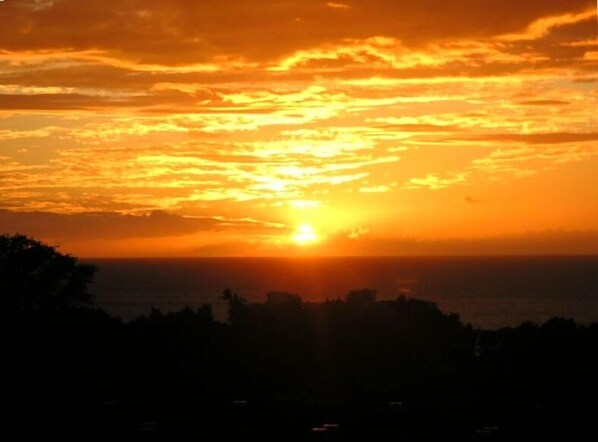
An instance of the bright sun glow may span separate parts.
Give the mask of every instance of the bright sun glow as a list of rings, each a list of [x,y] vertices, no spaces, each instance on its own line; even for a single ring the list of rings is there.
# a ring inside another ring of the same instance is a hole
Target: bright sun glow
[[[305,245],[316,242],[318,239],[318,237],[314,230],[312,226],[308,224],[303,224],[298,226],[295,232],[292,237],[292,240],[299,245]]]
[[[347,0],[277,0],[275,13],[265,12],[266,1],[119,1],[105,8],[105,0],[68,0],[0,0],[0,234],[20,232],[80,257],[347,256],[397,255],[598,254],[598,149],[598,79],[597,0],[509,1],[509,8],[494,8],[490,21],[487,1],[443,0],[443,8],[429,8],[433,1]],[[423,22],[430,31],[413,32]]]

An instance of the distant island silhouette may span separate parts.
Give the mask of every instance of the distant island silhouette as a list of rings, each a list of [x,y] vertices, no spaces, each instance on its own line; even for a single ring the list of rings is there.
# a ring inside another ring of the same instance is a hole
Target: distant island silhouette
[[[342,298],[316,303],[304,302],[298,294],[281,291],[268,293],[265,303],[251,303],[229,288],[221,293],[228,306],[228,321],[215,321],[210,305],[167,313],[156,309],[127,323],[95,307],[87,288],[96,269],[25,235],[4,235],[0,237],[0,393],[7,408],[0,418],[0,437],[4,440],[146,441],[235,440],[254,438],[261,440],[418,440],[507,441],[546,439],[579,440],[598,436],[594,420],[598,412],[598,323],[583,327],[570,320],[555,317],[543,324],[528,323],[492,331],[464,325],[457,314],[446,315],[433,303],[398,295],[395,300],[377,301],[374,288],[357,288]]]

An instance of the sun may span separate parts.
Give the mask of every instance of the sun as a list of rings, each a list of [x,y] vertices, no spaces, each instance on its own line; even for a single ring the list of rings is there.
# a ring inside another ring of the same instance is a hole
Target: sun
[[[297,227],[295,232],[291,237],[294,242],[299,245],[307,245],[318,241],[318,236],[313,228],[310,224],[302,224]]]

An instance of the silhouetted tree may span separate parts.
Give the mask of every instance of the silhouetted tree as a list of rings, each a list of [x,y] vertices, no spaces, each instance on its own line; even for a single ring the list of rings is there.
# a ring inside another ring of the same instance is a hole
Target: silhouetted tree
[[[0,236],[0,399],[11,406],[0,415],[0,440],[147,440],[172,442],[194,440],[238,440],[258,437],[264,440],[419,440],[507,441],[555,439],[569,440],[596,439],[598,349],[598,323],[586,328],[559,317],[540,325],[529,323],[496,331],[476,330],[461,323],[457,315],[445,315],[434,303],[401,297],[393,301],[375,301],[373,290],[356,290],[348,299],[306,304],[294,293],[271,292],[265,303],[251,303],[229,289],[221,293],[229,308],[229,323],[215,322],[210,306],[165,313],[155,310],[126,324],[98,310],[60,307],[92,304],[86,288],[95,270],[49,246],[22,235]]]
[[[79,264],[76,258],[67,254],[62,254],[53,247],[21,234],[0,236],[0,308],[11,310],[17,309],[24,310],[56,309],[70,307],[92,306],[94,297],[88,292],[88,286],[96,270],[95,266]]]
[[[221,299],[225,300],[228,304],[228,310],[229,322],[233,324],[238,323],[242,318],[248,311],[247,302],[244,298],[233,292],[227,288],[222,292]]]

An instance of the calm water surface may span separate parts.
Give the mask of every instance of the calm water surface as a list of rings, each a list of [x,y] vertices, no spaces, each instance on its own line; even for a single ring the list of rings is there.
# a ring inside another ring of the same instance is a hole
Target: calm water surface
[[[92,287],[99,306],[126,319],[148,312],[151,307],[174,311],[186,305],[200,306],[206,303],[212,304],[216,316],[221,319],[226,318],[226,307],[218,297],[226,287],[253,301],[264,301],[267,291],[288,291],[300,294],[307,301],[322,301],[326,299],[343,298],[349,290],[366,287],[378,289],[379,299],[394,299],[402,292],[409,296],[436,302],[444,312],[458,313],[464,322],[487,328],[517,325],[527,320],[542,322],[554,316],[572,318],[581,323],[598,322],[598,257],[457,257],[429,258],[279,258],[101,259],[89,260],[100,268]]]

